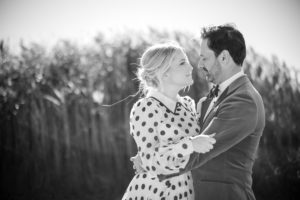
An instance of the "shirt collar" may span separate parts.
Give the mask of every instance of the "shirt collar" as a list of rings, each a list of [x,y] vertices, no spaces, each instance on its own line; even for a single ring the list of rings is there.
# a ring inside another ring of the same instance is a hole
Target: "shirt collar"
[[[219,85],[219,92],[218,96],[220,96],[225,89],[232,83],[237,79],[245,74],[243,73],[245,72],[241,71],[237,73],[232,76],[220,84]]]
[[[162,103],[170,110],[173,112],[175,112],[176,107],[178,102],[182,103],[181,102],[180,99],[180,95],[179,97],[178,93],[176,97],[177,101],[175,101],[172,99],[166,96],[157,90],[153,89],[149,89],[151,90],[149,91],[146,97],[153,97]]]

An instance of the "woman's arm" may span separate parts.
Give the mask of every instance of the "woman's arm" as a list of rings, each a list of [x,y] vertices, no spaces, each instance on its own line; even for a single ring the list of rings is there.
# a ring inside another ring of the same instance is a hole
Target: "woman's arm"
[[[161,121],[162,111],[157,105],[157,102],[153,99],[149,98],[147,99],[143,99],[138,102],[134,105],[132,110],[130,119],[131,129],[131,133],[135,140],[138,147],[138,153],[142,161],[142,165],[145,170],[150,171],[154,173],[171,173],[178,172],[179,168],[183,168],[187,162],[190,154],[194,152],[192,144],[190,138],[185,138],[181,140],[176,143],[169,143],[168,145],[162,146],[160,141],[161,139],[161,134],[168,134],[163,131],[158,129],[158,125]]]
[[[180,140],[175,143],[171,142],[166,145],[162,146],[161,143],[161,135],[168,134],[163,130],[158,129],[158,127],[166,125],[167,124],[162,124],[158,125],[158,123],[162,123],[161,120],[162,112],[158,106],[156,101],[152,99],[143,99],[134,105],[130,119],[131,127],[131,132],[137,144],[138,148],[138,155],[140,155],[133,160],[134,164],[138,163],[142,164],[133,167],[139,169],[143,168],[143,169],[157,173],[169,174],[178,172],[180,168],[184,168],[189,158],[189,155],[195,151],[195,150],[189,136]],[[199,152],[199,148],[196,148],[196,152],[203,153],[209,151],[212,147],[212,143],[214,143],[214,139],[207,136],[203,136],[203,143],[211,145],[203,145],[201,151],[204,152]],[[166,130],[172,130],[171,126],[170,128]],[[138,161],[141,160],[141,163],[135,161]]]

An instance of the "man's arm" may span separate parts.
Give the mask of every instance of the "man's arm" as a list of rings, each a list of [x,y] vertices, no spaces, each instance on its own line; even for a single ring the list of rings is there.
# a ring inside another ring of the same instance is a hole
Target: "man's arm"
[[[182,174],[186,172],[194,169],[199,167],[204,164],[208,161],[226,151],[241,141],[250,134],[254,132],[254,128],[256,127],[257,119],[257,107],[254,101],[250,95],[240,94],[224,102],[219,109],[219,113],[213,119],[207,127],[202,133],[203,134],[208,135],[214,133],[216,133],[215,137],[216,141],[214,147],[210,152],[203,154],[195,153],[191,154],[189,161],[183,170],[182,168],[179,173],[166,176],[163,175],[159,176],[161,180]],[[197,136],[193,138],[197,141]]]

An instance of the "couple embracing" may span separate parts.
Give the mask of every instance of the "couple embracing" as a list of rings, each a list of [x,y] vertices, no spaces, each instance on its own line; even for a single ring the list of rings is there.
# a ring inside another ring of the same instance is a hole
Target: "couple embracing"
[[[242,65],[246,55],[246,48],[244,38],[240,31],[230,25],[222,25],[203,28],[201,36],[201,46],[199,66],[208,81],[215,85],[207,96],[200,99],[196,106],[194,100],[187,96],[179,96],[179,91],[193,84],[192,73],[193,68],[190,64],[183,48],[176,44],[172,43],[157,44],[148,48],[141,57],[140,67],[137,73],[141,88],[145,97],[140,99],[134,104],[130,114],[130,133],[133,137],[137,145],[138,153],[132,159],[136,173],[123,196],[123,200],[187,199],[192,200],[255,200],[252,188],[252,169],[259,143],[265,124],[265,117],[263,101],[260,95],[243,72]]]

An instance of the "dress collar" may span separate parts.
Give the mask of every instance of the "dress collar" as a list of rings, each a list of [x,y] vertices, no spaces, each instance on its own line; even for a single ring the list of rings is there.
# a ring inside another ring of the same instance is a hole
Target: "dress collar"
[[[181,99],[179,95],[178,96],[178,93],[176,97],[177,101],[175,101],[172,99],[166,96],[162,93],[157,90],[153,89],[150,89],[150,90],[147,95],[146,97],[153,97],[159,101],[163,104],[170,110],[173,112],[175,112],[177,104],[180,103],[181,103]]]

